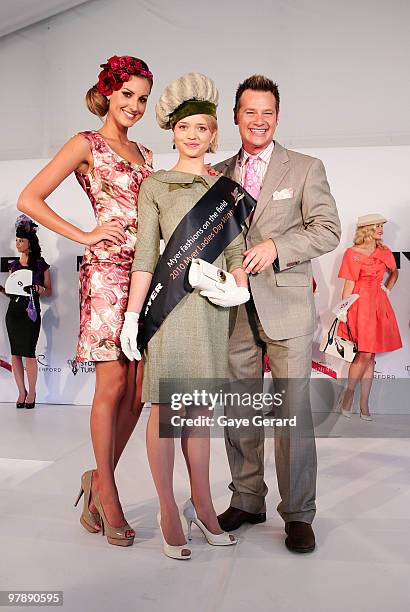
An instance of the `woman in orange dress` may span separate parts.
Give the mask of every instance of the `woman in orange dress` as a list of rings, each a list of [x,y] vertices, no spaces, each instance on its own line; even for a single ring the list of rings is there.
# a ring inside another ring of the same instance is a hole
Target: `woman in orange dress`
[[[369,410],[368,401],[374,374],[375,354],[400,349],[402,344],[397,322],[388,295],[399,277],[394,257],[390,249],[382,243],[383,225],[388,221],[379,214],[370,214],[359,217],[353,244],[345,252],[338,276],[345,279],[342,295],[342,300],[354,293],[360,296],[349,309],[347,315],[347,322],[353,337],[358,347],[358,352],[349,369],[348,384],[341,403],[342,414],[350,419],[354,392],[357,382],[361,381],[360,403],[360,417],[365,420],[372,420]],[[339,325],[338,333],[341,337],[349,339],[346,323],[342,320]],[[383,283],[387,271],[389,275]]]
[[[153,76],[145,62],[132,56],[112,56],[102,67],[97,84],[88,90],[86,100],[88,109],[104,122],[99,130],[83,131],[72,137],[22,192],[17,207],[46,227],[59,234],[86,246],[80,273],[80,330],[76,361],[95,361],[96,384],[91,413],[91,433],[97,470],[88,470],[82,475],[80,492],[77,503],[84,492],[84,505],[80,520],[84,528],[93,533],[103,530],[110,544],[128,546],[133,544],[135,534],[125,519],[114,477],[114,470],[141,413],[140,389],[143,369],[127,359],[121,350],[120,335],[128,298],[130,272],[134,254],[138,224],[138,195],[141,182],[153,172],[151,151],[128,138],[128,132],[144,115],[153,82]],[[86,193],[93,208],[97,224],[91,232],[83,231],[62,218],[48,206],[45,200],[72,171]]]

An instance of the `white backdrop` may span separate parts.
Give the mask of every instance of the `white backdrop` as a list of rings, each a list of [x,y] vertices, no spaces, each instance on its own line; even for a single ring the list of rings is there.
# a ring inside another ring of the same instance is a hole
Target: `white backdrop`
[[[2,123],[0,159],[49,158],[76,130],[99,126],[98,118],[91,117],[84,104],[85,92],[96,80],[100,64],[113,54],[130,54],[145,58],[154,73],[154,86],[145,117],[131,132],[131,138],[136,131],[144,143],[158,153],[170,152],[168,134],[156,127],[154,105],[167,83],[188,71],[201,71],[213,78],[220,92],[219,117],[221,150],[237,147],[237,132],[232,120],[234,93],[239,82],[255,72],[265,74],[279,83],[281,106],[278,141],[291,148],[314,147],[410,145],[410,115],[408,108],[410,81],[408,77],[410,2],[403,0],[256,0],[208,0],[206,4],[188,0],[90,0],[71,9],[16,32],[0,38],[0,72],[4,91],[0,97]]]
[[[408,378],[410,359],[409,344],[410,262],[403,253],[410,253],[409,207],[410,203],[410,146],[394,147],[344,148],[313,149],[301,151],[321,158],[325,163],[331,188],[337,202],[343,229],[341,244],[337,250],[314,261],[314,274],[318,284],[317,303],[321,326],[327,327],[332,319],[329,309],[340,299],[342,283],[336,277],[344,249],[351,244],[356,217],[369,212],[380,212],[390,220],[385,227],[385,242],[393,251],[400,252],[400,277],[390,297],[398,319],[404,346],[402,350],[377,357],[376,377]],[[94,381],[92,364],[80,365],[76,376],[72,372],[70,362],[74,355],[78,330],[78,279],[76,256],[82,254],[82,247],[41,228],[39,234],[45,259],[50,263],[53,285],[53,298],[43,300],[43,325],[37,349],[39,365],[38,402],[89,404],[93,393]],[[15,257],[14,238],[14,222],[17,215],[15,204],[20,190],[47,160],[0,161],[0,257]],[[93,228],[93,216],[90,204],[74,177],[70,177],[49,199],[49,203],[65,218],[85,229]],[[4,320],[8,299],[0,295],[0,358],[6,363],[11,361]],[[11,374],[5,367],[0,367],[0,401],[15,401],[16,393]],[[173,155],[156,155],[155,168],[170,168],[173,164]],[[327,364],[340,376],[346,372],[337,361],[337,367],[332,363]],[[213,162],[229,156],[230,152],[221,152],[211,158]],[[321,354],[315,351],[314,360],[326,365]],[[6,274],[1,273],[0,283],[4,285]],[[319,340],[323,332],[320,326],[316,335]]]

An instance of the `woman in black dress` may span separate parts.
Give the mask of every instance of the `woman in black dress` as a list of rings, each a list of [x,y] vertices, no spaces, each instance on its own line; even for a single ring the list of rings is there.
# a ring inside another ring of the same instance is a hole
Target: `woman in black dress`
[[[41,256],[41,249],[37,235],[37,225],[25,215],[20,215],[16,222],[16,248],[20,255],[19,260],[11,262],[9,269],[10,273],[25,269],[32,270],[31,307],[31,316],[29,316],[28,309],[31,295],[24,296],[10,295],[10,301],[6,316],[6,324],[12,356],[12,369],[19,393],[16,408],[34,408],[35,404],[36,387],[38,368],[35,352],[41,325],[40,296],[51,296],[51,283],[49,266]],[[28,382],[28,392],[26,388],[24,377],[23,357],[26,357],[26,370]]]

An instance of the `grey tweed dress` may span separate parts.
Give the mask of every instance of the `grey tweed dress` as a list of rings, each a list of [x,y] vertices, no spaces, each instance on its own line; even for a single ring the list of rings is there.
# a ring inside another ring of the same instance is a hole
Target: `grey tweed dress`
[[[219,307],[211,303],[196,291],[185,296],[167,317],[150,341],[144,353],[144,377],[141,401],[155,403],[159,403],[159,380],[164,379],[213,379],[226,377],[228,350],[229,308]],[[217,176],[202,176],[174,171],[160,170],[144,180],[140,189],[138,201],[138,209],[139,213],[137,239],[132,271],[154,272],[159,258],[160,237],[167,243],[180,221],[217,180]],[[243,234],[240,234],[213,263],[219,267],[231,271],[241,266],[243,261],[242,251],[246,248]]]

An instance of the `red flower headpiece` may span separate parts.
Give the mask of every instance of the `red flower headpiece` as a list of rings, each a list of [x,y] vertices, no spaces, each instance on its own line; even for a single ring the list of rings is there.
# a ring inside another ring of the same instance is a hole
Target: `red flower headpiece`
[[[151,80],[153,79],[153,75],[149,70],[144,68],[142,62],[130,56],[113,56],[108,59],[106,64],[99,65],[103,68],[98,77],[97,90],[102,94],[106,96],[111,95],[115,91],[121,89],[123,83],[128,81],[131,76],[141,76]]]

